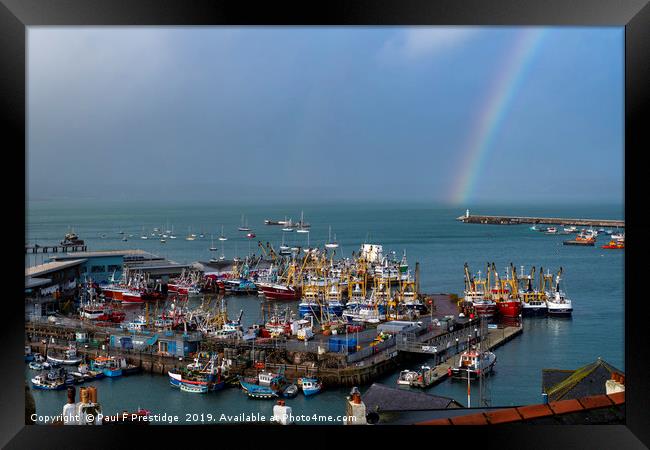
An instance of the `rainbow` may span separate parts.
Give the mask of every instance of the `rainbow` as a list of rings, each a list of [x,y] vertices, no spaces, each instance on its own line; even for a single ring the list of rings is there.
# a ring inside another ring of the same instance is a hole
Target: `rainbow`
[[[479,176],[482,172],[482,167],[495,136],[514,96],[518,90],[524,76],[546,33],[544,29],[533,28],[522,31],[517,38],[513,49],[508,52],[508,58],[503,68],[495,79],[485,102],[479,110],[480,112],[470,134],[461,167],[461,173],[456,182],[452,185],[451,196],[451,201],[456,204],[465,204],[469,200]]]

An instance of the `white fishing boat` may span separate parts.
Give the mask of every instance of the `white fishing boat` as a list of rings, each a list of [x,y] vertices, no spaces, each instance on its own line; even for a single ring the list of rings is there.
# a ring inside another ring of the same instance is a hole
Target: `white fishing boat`
[[[77,355],[76,348],[71,344],[62,354],[58,355],[47,354],[47,359],[49,362],[67,365],[75,365],[80,363],[83,359],[82,357]]]
[[[473,348],[471,348],[461,353],[459,361],[457,365],[449,369],[449,374],[453,379],[476,380],[480,376],[489,374],[493,369],[496,362],[496,355],[490,351],[481,352]]]
[[[546,300],[549,316],[570,316],[572,313],[572,303],[570,299],[566,297],[565,293],[561,289],[560,284],[562,272],[562,268],[561,268],[556,276],[555,285],[552,291],[547,293],[547,298]]]

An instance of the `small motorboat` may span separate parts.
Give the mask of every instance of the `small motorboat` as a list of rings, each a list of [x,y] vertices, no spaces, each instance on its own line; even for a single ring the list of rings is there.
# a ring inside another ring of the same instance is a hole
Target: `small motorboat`
[[[38,375],[31,379],[32,384],[35,389],[48,390],[60,390],[66,388],[66,384],[63,380],[59,379],[52,380],[47,378],[47,377],[42,375]]]
[[[250,239],[252,239],[256,237],[255,233],[251,232],[247,233],[246,237]]]
[[[410,370],[402,370],[399,375],[397,382],[398,385],[403,385],[410,386],[411,382],[417,378],[418,374],[417,372]]]
[[[33,361],[28,364],[29,368],[33,370],[43,370],[44,368],[42,363],[34,361]]]
[[[294,384],[290,384],[283,390],[282,395],[285,398],[293,398],[297,396],[299,391],[298,387]]]
[[[556,227],[548,227],[545,232],[545,234],[557,234],[558,231]]]

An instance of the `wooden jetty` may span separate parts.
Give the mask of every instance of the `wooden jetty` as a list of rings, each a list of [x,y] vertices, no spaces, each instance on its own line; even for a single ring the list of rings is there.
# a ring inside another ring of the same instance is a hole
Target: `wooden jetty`
[[[36,244],[33,245],[25,245],[25,254],[34,254],[41,253],[45,254],[50,253],[62,253],[83,252],[87,251],[87,245],[45,245],[43,246]]]
[[[577,226],[596,227],[625,228],[625,220],[596,219],[566,218],[540,217],[506,216],[477,215],[466,214],[456,219],[464,223],[485,224],[511,225],[526,224],[570,225]]]

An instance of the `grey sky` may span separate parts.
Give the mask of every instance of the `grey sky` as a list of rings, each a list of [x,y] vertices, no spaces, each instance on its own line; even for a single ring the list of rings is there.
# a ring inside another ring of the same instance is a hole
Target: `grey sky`
[[[516,28],[394,28],[32,28],[28,32],[28,185],[30,198],[77,196],[101,199],[191,198],[196,199],[349,199],[446,201],[452,199],[452,187],[464,169],[467,138],[522,32]],[[551,29],[534,56],[496,131],[469,198],[475,201],[623,201],[623,29],[575,29]]]

